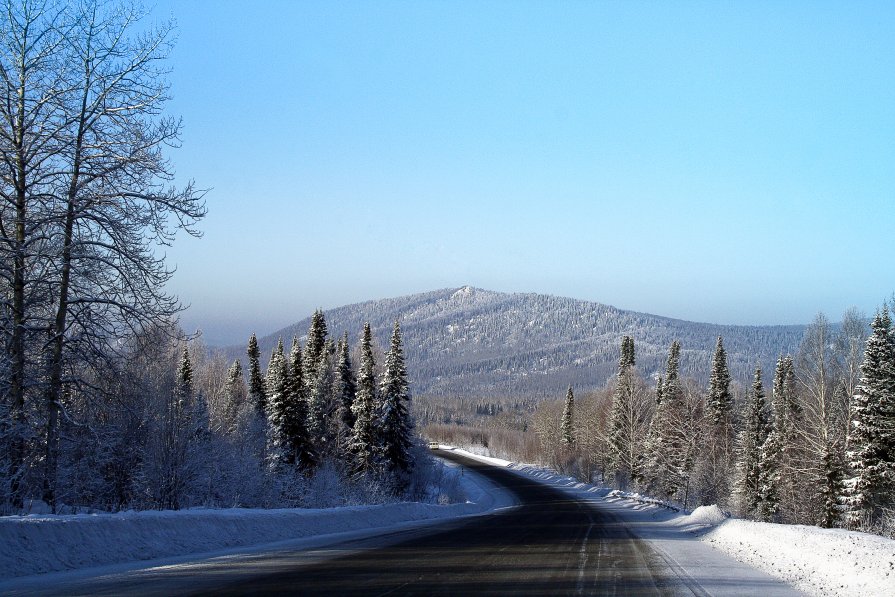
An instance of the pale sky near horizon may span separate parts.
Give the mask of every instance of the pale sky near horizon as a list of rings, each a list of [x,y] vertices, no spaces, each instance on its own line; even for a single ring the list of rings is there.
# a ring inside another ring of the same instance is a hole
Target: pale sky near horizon
[[[251,332],[266,334],[308,316],[314,309],[468,284],[490,290],[549,293],[695,321],[737,324],[808,323],[819,310],[835,320],[851,305],[871,314],[895,289],[895,2],[698,2],[320,1],[244,2],[167,0],[157,2],[149,19],[176,17],[179,38],[172,58],[170,113],[184,117],[183,148],[168,152],[181,178],[209,188],[204,239],[178,238],[167,259],[179,269],[169,288],[192,306],[182,317],[185,329],[202,328],[210,344],[243,342]]]

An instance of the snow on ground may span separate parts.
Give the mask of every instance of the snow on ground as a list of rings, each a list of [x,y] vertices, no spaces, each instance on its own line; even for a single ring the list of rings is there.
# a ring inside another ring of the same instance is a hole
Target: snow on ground
[[[880,595],[895,595],[895,541],[874,535],[837,529],[755,522],[730,518],[716,506],[702,506],[689,513],[674,506],[646,496],[611,490],[583,483],[543,467],[515,463],[478,454],[470,455],[474,458],[513,470],[557,487],[584,499],[594,500],[626,522],[635,533],[671,556],[679,556],[681,549],[689,549],[679,538],[691,538],[727,554],[739,561],[764,571],[811,595],[873,596]]]
[[[420,524],[455,517],[479,514],[514,505],[514,497],[476,474],[458,474],[458,482],[468,501],[450,505],[406,503],[321,509],[279,509],[273,510],[239,509],[122,512],[113,514],[52,515],[46,514],[0,517],[0,578],[5,579],[48,572],[86,568],[128,562],[219,551],[233,548],[369,529],[374,532],[416,521]]]

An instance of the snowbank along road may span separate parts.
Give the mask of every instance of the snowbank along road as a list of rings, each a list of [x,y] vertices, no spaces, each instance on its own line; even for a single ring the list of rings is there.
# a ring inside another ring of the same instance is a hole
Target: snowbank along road
[[[592,502],[585,502],[526,476],[451,452],[439,452],[441,457],[467,467],[517,495],[518,505],[485,515],[419,528],[391,532],[378,537],[340,543],[317,549],[275,550],[228,558],[214,558],[194,563],[91,579],[61,588],[65,594],[125,594],[258,595],[269,594],[344,595],[616,595],[757,595],[767,597],[799,594],[778,580],[732,561],[717,562],[726,557],[715,552],[710,568],[731,572],[722,577],[715,573],[709,580],[693,573],[693,562],[679,564],[669,550],[654,550],[649,542],[636,538],[618,516]]]

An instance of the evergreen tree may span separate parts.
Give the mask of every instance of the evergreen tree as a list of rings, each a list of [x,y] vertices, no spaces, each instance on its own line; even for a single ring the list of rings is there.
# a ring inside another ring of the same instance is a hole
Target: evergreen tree
[[[722,433],[727,434],[731,425],[731,417],[733,402],[729,387],[731,380],[727,360],[727,355],[723,345],[722,337],[719,335],[712,361],[712,370],[710,378],[707,405],[710,415],[712,425]]]
[[[262,374],[260,363],[260,352],[256,336],[253,332],[248,342],[247,353],[249,360],[250,375],[249,390],[250,395],[258,413],[264,415],[266,412],[267,390],[265,384],[265,380]]]
[[[679,380],[680,342],[674,341],[670,348],[664,379],[657,388],[657,409],[653,421],[653,436],[651,440],[649,462],[651,481],[664,495],[672,499],[687,498],[689,475],[693,462],[692,452],[695,433],[687,411],[684,394]]]
[[[271,468],[276,472],[284,472],[288,465],[294,464],[294,459],[290,449],[289,424],[291,417],[290,410],[293,406],[290,396],[289,371],[282,351],[274,349],[267,370],[266,386],[269,392],[267,404],[268,432],[268,457]]]
[[[782,438],[776,430],[771,430],[759,451],[759,463],[757,509],[755,514],[757,519],[764,522],[777,522],[780,505],[781,463],[783,448]]]
[[[285,422],[286,434],[290,443],[291,454],[289,459],[290,463],[296,464],[303,470],[310,470],[316,463],[318,459],[313,438],[308,428],[308,402],[303,378],[302,367],[303,362],[301,349],[297,338],[293,337],[289,360],[289,376],[288,380],[289,402],[288,416]]]
[[[567,392],[566,399],[561,421],[561,440],[562,444],[568,447],[573,447],[575,443],[574,426],[574,394],[570,385]]]
[[[347,333],[339,340],[336,380],[337,385],[336,392],[339,403],[339,418],[347,434],[353,428],[355,419],[352,407],[357,391],[357,383],[350,356],[350,350]]]
[[[318,447],[318,452],[325,452],[329,447],[330,439],[326,423],[332,387],[332,381],[330,358],[328,352],[324,350],[319,353],[318,362],[310,371],[315,379],[306,382],[307,389],[308,419],[308,431]],[[307,353],[304,360],[307,364]]]
[[[871,335],[867,338],[859,385],[851,406],[847,456],[852,477],[845,483],[844,501],[849,511],[847,521],[853,528],[865,521],[872,523],[877,521],[885,509],[895,507],[895,342],[888,308],[884,305],[874,318]]]
[[[776,504],[775,519],[785,521],[795,518],[795,511],[800,509],[801,496],[796,484],[800,474],[797,465],[802,449],[798,436],[798,430],[801,423],[801,408],[797,399],[795,370],[792,356],[784,356],[777,360],[773,385],[773,434],[775,443],[768,447],[769,458],[766,465],[777,469],[767,471],[764,475],[768,483],[774,483],[775,487],[767,487],[763,490]],[[769,454],[775,454],[772,459]]]
[[[392,472],[400,490],[407,485],[407,475],[413,466],[410,449],[413,441],[413,424],[408,407],[410,401],[409,386],[403,352],[401,332],[399,323],[396,319],[394,326],[389,350],[387,354],[380,390],[381,409],[379,413],[378,428],[379,442],[385,467]]]
[[[374,406],[377,400],[376,393],[375,364],[372,347],[372,335],[369,323],[364,324],[361,346],[361,359],[356,398],[352,406],[352,410],[355,420],[349,447],[353,462],[351,467],[353,474],[360,475],[375,471],[376,431],[374,424]]]
[[[833,441],[827,445],[823,458],[823,485],[821,493],[823,500],[823,509],[819,518],[818,523],[821,527],[828,528],[836,527],[840,523],[842,506],[840,502],[844,491],[844,465],[841,447],[837,442]]]
[[[236,359],[228,370],[225,388],[226,399],[224,417],[224,431],[229,435],[235,433],[238,426],[238,421],[239,413],[247,398],[247,390],[240,361]]]
[[[719,335],[713,357],[706,404],[706,414],[704,421],[706,432],[698,468],[698,482],[703,503],[709,504],[714,503],[725,505],[730,492],[729,486],[733,455],[733,401],[730,389],[731,379],[722,338]]]
[[[616,388],[613,394],[607,441],[608,454],[607,465],[607,473],[617,486],[625,489],[629,480],[636,480],[640,478],[640,462],[642,455],[642,434],[645,427],[648,410],[635,368],[635,350],[633,337],[623,336],[618,368]]]
[[[758,515],[762,490],[760,481],[761,477],[761,450],[767,439],[770,432],[770,427],[761,375],[761,368],[757,367],[755,373],[744,429],[741,435],[740,446],[739,473],[737,489],[741,502],[741,508],[746,515],[753,517]]]
[[[326,350],[326,344],[328,331],[323,311],[318,309],[312,314],[311,323],[308,332],[308,336],[304,352],[304,379],[305,383],[308,387],[309,396],[311,392],[311,386],[317,381],[317,368],[321,361],[321,356]]]

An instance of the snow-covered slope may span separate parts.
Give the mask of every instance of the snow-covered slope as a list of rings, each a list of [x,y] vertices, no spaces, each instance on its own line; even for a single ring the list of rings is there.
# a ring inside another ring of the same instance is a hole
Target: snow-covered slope
[[[552,395],[571,384],[582,391],[601,387],[616,370],[620,338],[627,333],[635,338],[638,368],[646,377],[663,367],[670,342],[680,340],[683,346],[681,373],[701,380],[707,377],[717,337],[723,335],[733,378],[750,379],[757,360],[770,370],[779,355],[794,352],[804,331],[804,326],[728,326],[690,322],[624,310],[598,303],[538,294],[509,294],[478,289],[467,286],[328,309],[325,313],[329,332],[334,338],[347,331],[352,342],[356,341],[365,321],[371,324],[375,338],[384,345],[397,318],[401,320],[408,368],[415,395],[484,397],[493,396],[534,397]],[[309,317],[259,340],[263,363],[281,336],[287,343],[294,336],[303,337],[309,328]],[[245,344],[227,349],[229,358],[245,358]]]

